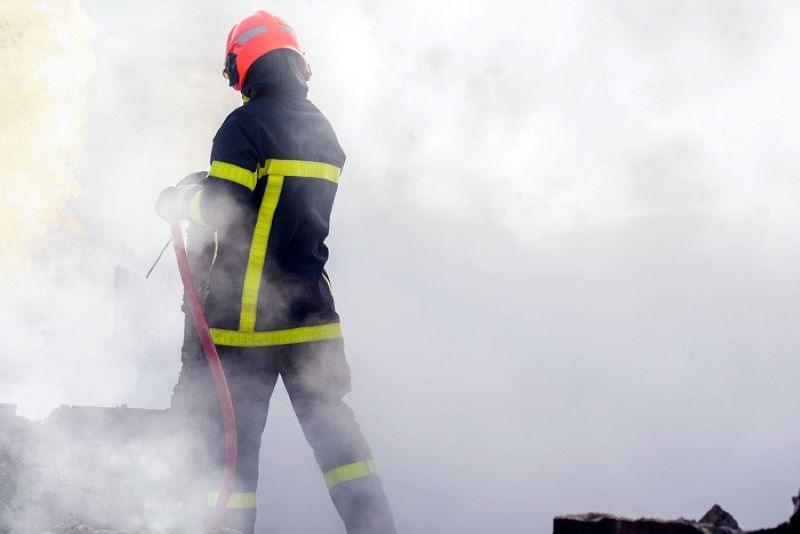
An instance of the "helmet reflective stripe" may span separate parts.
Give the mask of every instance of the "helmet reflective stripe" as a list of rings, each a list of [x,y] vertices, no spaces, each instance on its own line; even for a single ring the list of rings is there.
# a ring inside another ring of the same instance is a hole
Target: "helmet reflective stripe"
[[[260,25],[252,28],[246,31],[242,34],[236,39],[236,43],[240,45],[244,44],[254,37],[268,31],[267,25]]]

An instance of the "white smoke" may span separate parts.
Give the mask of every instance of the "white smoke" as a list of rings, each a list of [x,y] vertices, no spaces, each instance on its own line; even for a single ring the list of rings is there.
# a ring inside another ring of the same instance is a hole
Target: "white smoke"
[[[2,237],[4,270],[25,265],[25,284],[4,283],[2,319],[7,333],[0,401],[20,402],[25,413],[39,416],[58,403],[166,405],[177,372],[181,327],[179,281],[169,254],[146,286],[154,324],[133,333],[133,347],[117,352],[111,323],[113,267],[144,273],[168,234],[151,209],[159,189],[206,165],[211,136],[237,101],[221,76],[223,40],[233,22],[262,6],[282,15],[298,30],[314,69],[311,97],[331,119],[349,156],[333,215],[331,271],[355,379],[351,402],[371,444],[403,532],[546,532],[555,514],[599,510],[628,515],[697,516],[718,501],[748,528],[778,523],[790,513],[787,498],[798,486],[796,407],[798,288],[798,185],[793,143],[800,124],[795,101],[798,6],[785,1],[516,2],[234,2],[112,3],[86,0],[82,5],[91,20],[94,61],[86,136],[53,134],[71,155],[73,143],[86,143],[85,170],[56,185],[58,218],[69,212],[85,231],[78,247],[71,237],[34,250],[40,232],[62,235],[51,211],[31,212],[37,224]],[[275,395],[263,450],[259,527],[279,532],[341,531],[316,468],[280,389]],[[43,79],[59,125],[81,110],[72,85],[89,77],[85,70],[76,80]],[[36,207],[44,187],[19,190],[17,202]],[[3,109],[26,98],[24,109],[41,109],[27,97],[4,90]],[[30,153],[24,168],[37,170],[37,153]],[[4,227],[16,211],[3,205]],[[30,51],[57,59],[56,50]],[[29,183],[7,174],[5,183]],[[7,123],[22,130],[22,118]]]

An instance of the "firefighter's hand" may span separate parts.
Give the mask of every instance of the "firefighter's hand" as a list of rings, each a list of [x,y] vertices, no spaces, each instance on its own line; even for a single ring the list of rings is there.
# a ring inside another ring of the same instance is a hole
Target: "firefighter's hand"
[[[177,221],[178,217],[177,201],[178,191],[177,187],[168,187],[162,191],[157,200],[155,205],[155,209],[158,215],[165,221],[171,224]]]

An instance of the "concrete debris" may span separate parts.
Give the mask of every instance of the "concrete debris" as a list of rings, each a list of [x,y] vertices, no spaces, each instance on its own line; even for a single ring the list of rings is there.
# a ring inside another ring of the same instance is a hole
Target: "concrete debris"
[[[751,531],[741,530],[735,518],[718,505],[714,505],[699,521],[683,519],[671,520],[649,519],[651,518],[632,519],[622,518],[607,514],[591,513],[579,515],[558,516],[554,520],[553,534],[800,534],[800,495],[792,499],[796,509],[790,520],[773,528]]]
[[[698,521],[702,524],[709,524],[718,527],[726,527],[734,531],[739,531],[740,529],[737,521],[727,512],[723,508],[716,504]]]
[[[634,520],[606,514],[591,513],[579,515],[561,516],[555,519],[553,534],[740,534],[740,530],[700,523],[686,519],[666,520],[643,518]]]
[[[0,534],[25,533],[72,534],[84,533],[103,534],[140,534],[144,525],[165,524],[182,513],[175,495],[185,495],[185,488],[175,490],[176,481],[185,480],[179,470],[188,451],[167,410],[130,409],[126,405],[111,408],[63,406],[54,410],[44,421],[31,421],[16,415],[16,406],[0,404]]]
[[[170,497],[186,493],[185,485],[176,489],[170,485],[185,479],[176,467],[192,448],[176,439],[176,427],[169,410],[146,410],[129,408],[125,405],[111,408],[63,406],[55,410],[44,421],[34,422],[16,415],[16,405],[0,404],[0,534],[32,533],[53,534],[148,534],[153,524],[162,525],[155,532],[167,532],[170,517],[193,515],[185,508],[175,507]],[[794,513],[789,520],[773,528],[743,532],[734,517],[715,504],[700,520],[627,519],[611,515],[594,513],[555,517],[553,534],[800,534],[800,495],[793,497]]]
[[[218,476],[196,466],[207,466],[214,452],[193,439],[197,429],[187,427],[198,423],[193,395],[206,393],[201,387],[193,388],[193,380],[181,380],[174,390],[169,410],[146,410],[126,407],[60,406],[42,421],[31,421],[16,415],[16,406],[0,403],[0,534],[163,534],[169,532],[201,532],[207,508],[208,487],[218,483]],[[139,301],[142,293],[141,279],[122,269],[115,269],[116,324],[132,332],[153,331],[153,326]],[[208,282],[207,273],[215,253],[214,233],[193,225],[188,232],[190,267],[199,285],[198,292],[205,294]],[[184,343],[181,353],[182,375],[205,376],[206,361],[191,317],[186,314]],[[158,354],[158,348],[146,349],[147,339],[136,338],[137,349]]]

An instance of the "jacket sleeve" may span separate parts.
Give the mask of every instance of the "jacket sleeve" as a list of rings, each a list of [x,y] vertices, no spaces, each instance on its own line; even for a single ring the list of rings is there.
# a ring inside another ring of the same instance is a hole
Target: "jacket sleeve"
[[[196,184],[191,184],[178,187],[177,206],[180,218],[188,219],[197,224],[206,225],[215,229],[231,221],[240,220],[247,210],[257,180],[258,154],[251,139],[247,134],[245,126],[237,115],[231,114],[223,123],[213,140],[208,176]]]

